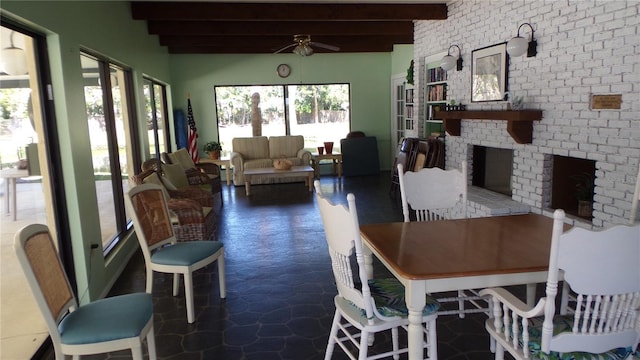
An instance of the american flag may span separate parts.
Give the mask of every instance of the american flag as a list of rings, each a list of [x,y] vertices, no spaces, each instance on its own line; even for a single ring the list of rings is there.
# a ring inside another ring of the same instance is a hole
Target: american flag
[[[187,117],[189,129],[188,132],[188,147],[187,149],[194,163],[196,163],[199,161],[199,157],[197,143],[197,138],[198,136],[192,109],[190,98],[188,98],[188,112]]]

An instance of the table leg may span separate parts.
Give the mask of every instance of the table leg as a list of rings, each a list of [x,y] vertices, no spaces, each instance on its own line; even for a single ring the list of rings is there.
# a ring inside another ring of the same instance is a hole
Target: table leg
[[[245,186],[246,196],[250,196],[250,188],[251,184],[250,177],[246,175],[245,176]]]
[[[337,164],[338,168],[338,178],[341,178],[342,174],[342,160],[340,159],[337,160],[338,166]]]
[[[423,335],[422,313],[426,304],[426,290],[423,281],[409,281],[409,283],[405,285],[405,300],[407,305],[408,311],[409,326],[408,327],[408,356],[409,360],[414,360],[423,359]],[[435,351],[430,354],[430,359],[437,360],[437,353]]]
[[[5,178],[5,189],[4,193],[5,199],[5,210],[6,214],[9,214],[10,212],[10,203],[9,196],[10,186],[9,182],[12,180],[9,178]]]
[[[307,180],[309,192],[313,192],[313,186],[314,172],[310,173],[309,172]]]
[[[227,186],[230,186],[231,184],[231,173],[230,175],[231,169],[230,162],[226,164],[225,165],[225,170],[226,176]]]

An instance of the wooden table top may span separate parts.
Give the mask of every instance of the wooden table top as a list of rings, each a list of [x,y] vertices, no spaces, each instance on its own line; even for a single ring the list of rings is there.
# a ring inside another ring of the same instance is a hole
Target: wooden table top
[[[404,278],[415,280],[436,279],[471,276],[516,273],[547,270],[549,257],[553,223],[553,219],[542,215],[532,214],[423,222],[370,224],[360,226],[363,241],[369,245],[373,252]],[[571,226],[565,224],[565,231]]]

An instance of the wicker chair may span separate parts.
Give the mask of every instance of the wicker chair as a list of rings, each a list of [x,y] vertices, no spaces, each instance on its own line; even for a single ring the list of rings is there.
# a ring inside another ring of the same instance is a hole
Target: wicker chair
[[[216,215],[213,209],[213,196],[207,191],[203,190],[197,186],[189,186],[182,188],[176,189],[165,179],[161,176],[155,168],[150,168],[131,178],[136,185],[151,183],[161,185],[167,199],[168,206],[172,213],[172,222],[174,229],[176,238],[180,241],[207,240],[211,240],[215,239],[216,222]]]
[[[220,168],[217,164],[211,163],[200,163],[196,164],[193,162],[186,149],[183,148],[171,153],[162,152],[161,157],[162,161],[166,164],[176,164],[181,166],[187,176],[189,184],[193,185],[197,185],[211,191],[212,194],[220,193],[221,204],[223,203],[222,190],[222,185]]]

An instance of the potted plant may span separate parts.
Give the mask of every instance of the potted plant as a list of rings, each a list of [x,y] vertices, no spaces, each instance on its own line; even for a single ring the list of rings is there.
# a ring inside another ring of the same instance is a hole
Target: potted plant
[[[204,152],[208,154],[210,158],[215,160],[220,158],[220,153],[222,149],[221,143],[220,143],[216,141],[211,141],[204,144],[203,148]]]
[[[571,178],[576,181],[575,188],[575,195],[578,202],[578,216],[585,217],[591,217],[592,210],[593,206],[594,186],[594,176],[588,172],[584,172],[573,176]]]

